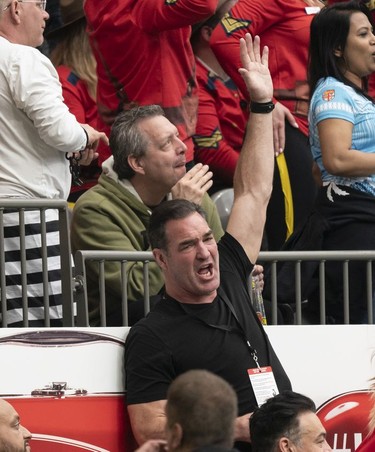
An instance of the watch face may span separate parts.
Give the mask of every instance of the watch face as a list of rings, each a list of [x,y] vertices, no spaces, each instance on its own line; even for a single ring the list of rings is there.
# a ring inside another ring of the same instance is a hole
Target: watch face
[[[317,414],[326,430],[327,430],[327,441],[334,450],[344,450],[348,452],[354,452],[355,450],[366,436],[368,432],[369,413],[373,405],[373,401],[371,397],[372,393],[366,390],[360,390],[341,394],[334,397],[326,402],[318,408]]]

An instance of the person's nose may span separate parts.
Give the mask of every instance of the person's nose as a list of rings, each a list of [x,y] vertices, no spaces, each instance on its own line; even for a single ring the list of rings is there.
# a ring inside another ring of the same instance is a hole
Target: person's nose
[[[46,22],[50,17],[49,13],[45,10],[43,12],[43,18]]]
[[[330,446],[325,439],[325,443],[324,447],[325,446],[323,450],[325,451],[323,452],[332,452],[332,448]]]
[[[207,246],[206,245],[203,241],[201,241],[198,243],[197,256],[198,258],[204,260],[210,257],[210,253]]]
[[[185,144],[179,137],[175,137],[175,145],[176,153],[179,154],[183,153],[185,154],[187,150],[187,146]]]
[[[20,427],[22,431],[23,437],[25,439],[31,439],[32,437],[32,435],[30,431],[26,428],[21,425]]]

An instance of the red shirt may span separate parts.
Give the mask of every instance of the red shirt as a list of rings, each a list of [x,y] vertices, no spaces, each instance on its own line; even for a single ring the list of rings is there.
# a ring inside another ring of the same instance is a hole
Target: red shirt
[[[111,119],[106,119],[106,114],[113,114],[118,109],[119,103],[114,84],[109,78],[114,77],[123,86],[128,104],[135,103],[140,105],[155,104],[162,106],[168,119],[178,127],[181,138],[188,147],[187,162],[193,159],[193,145],[191,136],[195,131],[197,108],[198,103],[193,52],[189,41],[191,29],[190,25],[213,15],[218,0],[88,0],[84,5],[91,42],[97,61],[98,83],[98,105],[100,117],[99,128],[109,134]],[[109,148],[101,157],[102,161],[109,156]]]
[[[241,66],[238,40],[249,31],[253,36],[259,35],[261,39],[261,45],[269,46],[269,66],[273,81],[274,89],[274,97],[284,105],[293,113],[302,132],[308,136],[308,125],[307,118],[309,93],[307,82],[307,68],[310,31],[310,23],[315,14],[308,14],[307,4],[302,0],[240,0],[215,29],[210,41],[211,46],[224,70],[228,73],[242,92],[244,96],[248,97],[246,87],[237,69]]]
[[[234,173],[243,141],[247,118],[246,108],[247,102],[244,98],[231,79],[224,81],[197,59],[197,77],[199,92],[198,120],[196,134],[193,138],[195,146],[195,160],[209,165],[214,174],[214,180],[227,186],[232,186]]]
[[[65,66],[60,66],[56,68],[62,87],[64,101],[70,111],[76,118],[79,123],[84,124],[88,124],[94,128],[97,128],[97,122],[98,116],[97,107],[95,102],[88,92],[87,85],[69,68]],[[100,173],[97,160],[95,160],[89,167],[81,166],[81,173],[80,178],[83,183],[81,186],[72,185],[69,200],[71,200],[71,194],[81,194],[88,189],[96,184]]]

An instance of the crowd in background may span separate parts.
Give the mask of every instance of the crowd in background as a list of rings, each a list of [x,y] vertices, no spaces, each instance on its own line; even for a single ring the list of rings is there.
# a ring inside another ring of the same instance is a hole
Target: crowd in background
[[[270,438],[267,410],[284,409],[290,402],[281,395],[260,404],[255,386],[250,387],[244,363],[252,356],[251,366],[260,369],[257,357],[273,369],[275,381],[266,389],[271,394],[290,388],[290,381],[248,303],[247,279],[255,265],[261,244],[265,250],[375,250],[374,221],[375,178],[373,76],[375,69],[375,39],[370,11],[361,0],[346,2],[307,0],[176,0],[155,3],[105,0],[15,1],[1,1],[0,21],[0,99],[5,99],[1,114],[3,148],[15,151],[3,158],[0,193],[4,197],[67,198],[75,204],[72,221],[72,249],[153,250],[157,262],[150,266],[151,294],[160,302],[152,314],[132,328],[127,338],[126,370],[129,412],[134,432],[139,444],[165,431],[166,413],[173,418],[166,390],[175,377],[197,364],[222,374],[236,389],[228,392],[233,407],[230,427],[221,450],[230,450],[234,438],[239,450],[249,450],[250,426]],[[353,263],[350,268],[350,322],[364,324],[366,311],[365,264]],[[60,255],[55,235],[56,217],[52,215],[48,220],[52,315],[57,327],[61,319],[61,308],[58,265],[53,259]],[[292,416],[292,427],[312,423],[320,450],[331,450],[310,399],[289,392],[285,393],[304,407]],[[336,264],[327,265],[327,314],[333,323],[341,323],[342,278]],[[19,274],[17,246],[19,235],[12,212],[6,212],[6,224],[11,258],[7,263],[8,288],[16,287]],[[107,324],[121,324],[119,305],[119,267],[113,263],[105,268],[111,301],[107,313]],[[234,207],[225,234],[209,193],[234,187]],[[275,425],[280,431],[268,450],[305,450],[303,435],[282,435],[288,427]],[[33,253],[37,253],[38,221],[30,215],[26,219],[30,244],[28,274],[40,274]],[[197,254],[213,256],[213,261],[185,274],[189,262],[180,258],[186,248],[199,245]],[[140,267],[128,267],[130,298],[134,307],[143,294]],[[92,268],[91,325],[98,324],[97,270]],[[31,288],[31,310],[36,327],[43,305],[41,289]],[[204,231],[201,245],[198,239],[182,241],[182,248],[174,251],[169,235],[178,240],[186,231]],[[183,429],[178,421],[170,426],[169,450],[180,447]],[[19,295],[15,290],[10,303],[14,327],[20,322]],[[314,299],[318,287],[309,286],[309,312],[313,323],[319,308]],[[17,440],[27,447],[31,434],[23,427]],[[34,37],[25,25],[31,22],[41,24]],[[28,146],[26,165],[20,165],[24,143]],[[253,450],[265,451],[268,445],[254,441]],[[209,292],[201,292],[202,279],[212,285]],[[7,416],[15,416],[10,406],[0,404]],[[143,450],[157,450],[165,445],[163,441]],[[222,260],[219,279],[218,240]],[[241,335],[227,337],[240,326]],[[27,12],[23,3],[36,3]],[[218,336],[226,346],[218,349]],[[228,354],[222,365],[223,348]],[[273,190],[268,190],[273,172]],[[208,362],[206,349],[213,351]],[[30,287],[40,282],[30,279]],[[197,306],[189,298],[198,297]]]

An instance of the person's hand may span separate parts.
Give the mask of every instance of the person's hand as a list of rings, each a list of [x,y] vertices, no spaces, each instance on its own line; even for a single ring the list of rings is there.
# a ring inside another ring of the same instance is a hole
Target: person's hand
[[[79,165],[86,166],[90,165],[92,161],[93,161],[98,158],[99,153],[94,151],[96,150],[89,148],[87,148],[83,151],[74,153],[74,156],[78,159]]]
[[[259,282],[259,286],[262,291],[263,291],[264,285],[264,272],[263,274],[264,269],[262,265],[255,264],[253,268],[253,270],[251,274],[252,276],[257,278]]]
[[[172,187],[171,191],[173,199],[185,199],[195,203],[200,204],[204,195],[213,184],[212,178],[213,174],[209,169],[208,165],[203,165],[199,162],[189,171]]]
[[[235,440],[237,441],[241,441],[250,442],[250,431],[249,420],[252,413],[249,413],[242,416],[237,417],[235,423]]]
[[[268,59],[269,51],[267,46],[264,46],[262,54],[260,50],[260,40],[259,36],[255,36],[254,41],[248,32],[244,38],[240,38],[240,50],[241,62],[243,67],[239,69],[239,73],[243,78],[247,88],[251,100],[255,102],[262,103],[268,102],[272,99],[273,91],[273,86],[271,76],[268,67]]]
[[[103,141],[106,145],[109,145],[109,141],[108,138],[104,132],[100,132],[94,129],[94,128],[87,124],[80,124],[85,131],[86,131],[88,138],[87,150],[88,149],[93,149],[94,151],[98,148],[99,141]]]
[[[135,452],[163,452],[167,450],[167,442],[164,440],[147,440],[143,445],[138,448]]]
[[[272,117],[273,125],[274,151],[276,157],[285,150],[285,119],[289,122],[292,127],[298,128],[298,125],[293,115],[288,108],[283,105],[279,102],[277,102],[273,111]]]
[[[237,0],[219,0],[215,14],[217,17],[221,18],[239,1]]]
[[[325,3],[321,0],[303,0],[304,2],[307,6],[318,7],[321,9],[325,6]]]

